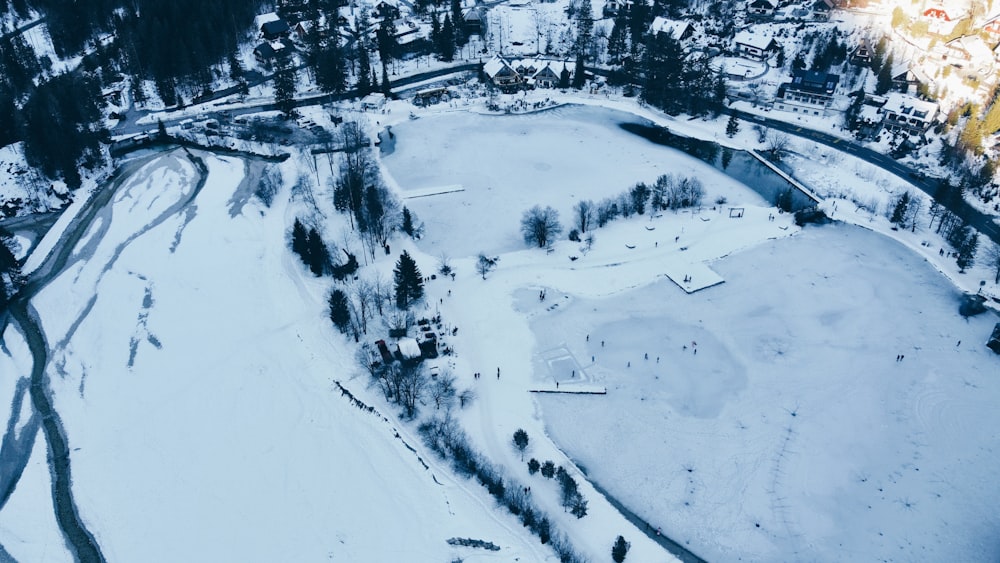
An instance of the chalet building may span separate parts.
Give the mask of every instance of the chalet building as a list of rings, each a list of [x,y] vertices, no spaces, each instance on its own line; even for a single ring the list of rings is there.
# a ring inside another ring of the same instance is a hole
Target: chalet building
[[[473,35],[485,36],[485,19],[482,10],[478,7],[472,7],[463,13],[464,27],[466,34]]]
[[[911,91],[915,91],[920,82],[915,72],[912,68],[909,61],[902,61],[894,64],[891,70],[892,88],[893,90],[904,93],[911,93]]]
[[[771,17],[774,15],[776,8],[776,4],[770,0],[752,0],[747,6],[747,13],[749,17],[766,18]]]
[[[291,50],[286,44],[279,40],[261,43],[253,50],[253,54],[258,64],[265,68],[270,68],[275,62],[288,56],[291,54]]]
[[[395,0],[382,0],[375,5],[375,13],[379,22],[387,17],[392,20],[400,18],[401,13],[398,5]]]
[[[737,33],[734,39],[734,44],[736,52],[741,57],[753,60],[762,61],[767,59],[777,52],[778,48],[777,42],[769,35],[758,33],[749,30],[745,30]]]
[[[495,56],[485,64],[483,70],[486,75],[494,85],[504,90],[516,89],[522,82],[522,77],[502,56]]]
[[[537,71],[532,77],[535,86],[541,88],[554,88],[558,87],[560,78],[559,74],[553,69],[551,64],[547,64]]]
[[[792,81],[781,85],[776,96],[774,105],[775,109],[810,115],[826,115],[828,109],[831,105],[833,96],[839,81],[838,75],[815,71],[797,70],[793,72]]]
[[[812,12],[815,19],[828,20],[832,12],[836,6],[833,0],[816,0],[812,6]]]
[[[677,41],[682,41],[691,37],[694,31],[693,27],[688,23],[684,21],[671,20],[661,17],[656,17],[650,27],[650,33],[656,36],[667,36],[672,38]]]
[[[862,38],[859,44],[852,52],[850,58],[850,63],[860,66],[870,66],[874,55],[874,50],[868,40],[864,38]]]
[[[885,105],[881,108],[883,129],[893,132],[901,132],[913,135],[924,134],[930,127],[937,116],[938,108],[935,103],[921,100],[912,96],[900,93],[890,93],[887,97]]]
[[[291,30],[287,22],[281,19],[277,19],[275,20],[267,21],[260,26],[261,36],[267,41],[273,41],[287,37]]]

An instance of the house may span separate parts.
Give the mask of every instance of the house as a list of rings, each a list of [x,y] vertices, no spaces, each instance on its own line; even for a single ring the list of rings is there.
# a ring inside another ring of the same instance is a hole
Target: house
[[[602,15],[606,18],[612,18],[618,15],[619,13],[627,8],[625,0],[606,0],[602,8]]]
[[[290,32],[290,27],[283,19],[276,19],[278,20],[267,21],[260,26],[260,32],[264,39],[268,41],[274,41],[288,36]]]
[[[901,61],[897,63],[895,61],[891,70],[892,84],[892,88],[897,91],[904,93],[909,93],[911,89],[915,90],[919,83],[917,76],[912,69],[909,61]]]
[[[994,60],[993,54],[988,45],[977,36],[971,35],[957,38],[947,42],[941,47],[942,61],[949,62],[961,67],[967,66],[979,69],[989,69],[993,66]]]
[[[992,34],[996,35],[1000,35],[1000,12],[999,14],[994,15],[986,20],[982,27],[983,31]]]
[[[531,77],[535,86],[541,88],[554,88],[558,87],[563,69],[566,69],[566,63],[547,62]]]
[[[949,23],[952,19],[945,8],[939,5],[940,6],[933,6],[924,10],[922,13],[923,18],[928,19],[941,20]]]
[[[270,67],[276,60],[286,57],[290,55],[291,49],[278,39],[274,41],[264,42],[258,45],[253,51],[254,56],[258,64],[266,68]]]
[[[734,43],[737,54],[742,57],[759,61],[766,60],[778,50],[778,43],[769,35],[755,32],[751,30],[745,30],[737,33],[734,39]]]
[[[376,111],[381,109],[386,104],[386,96],[382,93],[371,93],[361,99],[361,108],[365,111]]]
[[[910,134],[922,134],[928,130],[937,116],[938,108],[935,103],[921,100],[909,95],[895,92],[888,95],[885,104],[881,109],[882,117],[882,127],[892,132],[902,132]]]
[[[650,33],[657,36],[667,36],[672,38],[677,41],[682,41],[690,37],[694,31],[693,27],[686,21],[671,20],[661,17],[656,17],[653,21],[650,27]]]
[[[776,7],[775,3],[769,0],[754,0],[747,5],[747,14],[752,17],[773,17]]]
[[[995,326],[989,341],[988,341],[987,345],[994,353],[1000,354],[1000,323],[997,323]]]
[[[485,30],[484,25],[485,19],[482,10],[477,7],[472,7],[463,13],[464,27],[467,34],[485,36]]]
[[[397,4],[396,0],[381,0],[374,8],[378,20],[382,20],[388,17],[389,19],[394,20],[398,19],[401,14],[400,10]]]
[[[415,360],[419,359],[423,356],[419,345],[416,339],[411,337],[399,339],[396,344],[396,358],[402,361]]]
[[[813,3],[812,8],[813,16],[817,19],[828,20],[835,6],[834,0],[817,0]]]
[[[825,115],[832,102],[833,95],[839,82],[839,75],[816,71],[797,70],[793,72],[792,81],[781,85],[778,90],[774,105],[775,109],[810,115]]]
[[[870,66],[874,54],[874,50],[866,38],[862,38],[859,44],[852,52],[850,58],[850,63],[860,66]]]
[[[308,37],[310,32],[314,29],[315,25],[313,22],[303,20],[298,22],[292,27],[292,31],[300,41],[305,41]]]
[[[484,65],[483,71],[493,84],[503,89],[515,89],[522,83],[522,77],[502,56],[496,55]]]

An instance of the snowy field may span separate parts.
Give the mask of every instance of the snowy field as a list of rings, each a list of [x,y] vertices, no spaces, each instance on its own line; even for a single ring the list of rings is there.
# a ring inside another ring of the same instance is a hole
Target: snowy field
[[[479,487],[454,478],[443,465],[426,469],[395,435],[394,424],[353,406],[334,389],[331,380],[351,378],[354,355],[343,338],[334,334],[322,311],[328,282],[307,277],[284,244],[287,212],[282,202],[266,212],[240,188],[248,167],[240,160],[205,156],[209,177],[199,192],[199,171],[179,150],[152,161],[131,177],[77,248],[79,258],[32,302],[38,310],[52,351],[50,372],[56,404],[72,445],[74,492],[80,513],[110,561],[444,561],[463,556],[466,561],[497,560],[493,552],[451,547],[444,541],[452,537],[481,538],[501,545],[503,560],[543,561],[546,551],[511,518],[489,508],[491,502]],[[44,441],[39,433],[31,460],[0,518],[0,542],[17,561],[67,561],[52,519]],[[0,355],[2,373],[21,373],[30,363],[17,335],[8,330],[9,354]],[[409,443],[420,443],[407,428],[399,431]]]
[[[571,210],[576,201],[616,196],[640,181],[653,182],[661,173],[698,177],[706,188],[705,202],[710,206],[719,195],[758,206],[765,202],[733,179],[676,150],[654,144],[617,127],[621,122],[641,122],[641,118],[619,111],[592,107],[566,106],[527,115],[494,116],[463,112],[439,114],[391,126],[396,138],[395,152],[382,158],[386,169],[403,196],[437,186],[461,185],[465,191],[409,200],[405,203],[426,225],[426,234],[419,247],[430,255],[446,253],[454,257],[519,250],[524,247],[519,231],[521,213],[535,205],[552,205],[560,214],[566,233],[571,227]]]

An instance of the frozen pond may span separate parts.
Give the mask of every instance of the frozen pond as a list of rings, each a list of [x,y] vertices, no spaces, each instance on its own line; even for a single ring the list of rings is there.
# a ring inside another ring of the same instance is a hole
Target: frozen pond
[[[989,313],[966,321],[957,314],[959,293],[919,257],[889,239],[858,228],[838,225],[807,229],[793,238],[768,243],[713,264],[727,283],[689,296],[666,281],[600,300],[580,299],[532,321],[536,344],[535,377],[541,382],[565,377],[562,364],[545,361],[555,350],[578,361],[587,380],[608,386],[607,396],[539,395],[549,433],[596,481],[637,513],[708,561],[849,560],[995,561],[1000,555],[995,539],[1000,520],[994,508],[1000,499],[993,481],[1000,454],[1000,412],[994,406],[1000,394],[1000,359],[982,345],[997,317]]]
[[[441,114],[393,125],[396,140],[394,153],[383,157],[384,166],[400,188],[404,198],[458,185],[465,190],[403,200],[427,226],[421,248],[431,256],[444,252],[455,257],[487,252],[496,253],[525,248],[518,229],[522,213],[534,205],[550,205],[560,212],[565,234],[570,228],[570,213],[575,202],[584,199],[598,200],[624,192],[638,182],[653,182],[661,173],[698,177],[706,188],[705,204],[711,206],[720,195],[733,204],[767,205],[763,198],[722,172],[681,151],[650,142],[621,128],[622,122],[646,123],[640,118],[620,111],[582,106],[565,106],[535,114],[494,116],[462,112]]]

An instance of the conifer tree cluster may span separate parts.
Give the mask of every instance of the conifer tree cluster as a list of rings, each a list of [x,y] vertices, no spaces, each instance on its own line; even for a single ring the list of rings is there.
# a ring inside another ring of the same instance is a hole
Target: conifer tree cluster
[[[306,228],[299,219],[295,219],[291,236],[291,248],[308,268],[313,275],[320,276],[331,272],[332,267],[330,253],[321,236],[315,227]]]
[[[423,277],[416,263],[405,250],[400,256],[393,271],[394,279],[396,305],[400,309],[407,309],[414,303],[422,298],[424,294]]]

